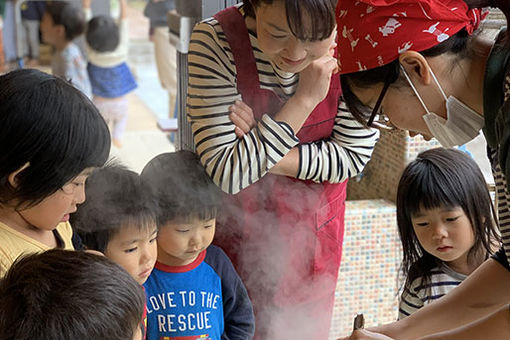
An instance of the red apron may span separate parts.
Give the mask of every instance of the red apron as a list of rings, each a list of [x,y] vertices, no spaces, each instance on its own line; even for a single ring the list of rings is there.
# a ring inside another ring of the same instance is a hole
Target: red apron
[[[342,249],[346,187],[347,181],[337,184],[311,182],[268,173],[261,179],[235,195],[225,195],[224,209],[219,214],[215,243],[222,247],[230,257],[246,286],[253,303],[256,316],[256,339],[264,340],[289,339],[308,339],[319,340],[328,338],[334,296]],[[255,59],[244,19],[236,7],[230,7],[214,15],[220,24],[231,47],[237,72],[237,88],[246,104],[250,106],[258,120],[265,114],[275,115],[284,103],[274,92],[261,88]],[[339,76],[333,75],[328,95],[312,112],[297,135],[302,144],[329,138],[332,134],[341,91]]]

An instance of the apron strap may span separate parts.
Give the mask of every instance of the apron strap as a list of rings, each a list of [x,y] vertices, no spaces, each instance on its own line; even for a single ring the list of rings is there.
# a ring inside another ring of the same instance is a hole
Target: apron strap
[[[237,7],[233,6],[225,9],[214,15],[222,27],[224,33],[232,51],[237,73],[237,87],[241,94],[245,90],[260,87],[259,78],[255,58],[250,41],[249,33],[243,16],[239,11]]]

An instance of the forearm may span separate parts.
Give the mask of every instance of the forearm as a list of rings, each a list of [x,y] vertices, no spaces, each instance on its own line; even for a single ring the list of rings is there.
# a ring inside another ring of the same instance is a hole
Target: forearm
[[[296,147],[294,147],[274,166],[268,171],[273,174],[287,176],[291,177],[296,178],[299,166],[299,149]]]
[[[510,280],[510,272],[493,259],[489,259],[467,278],[462,284],[440,299],[424,307],[408,317],[400,321],[371,329],[371,330],[385,334],[397,340],[410,340],[460,327],[486,316],[507,304],[510,299],[510,291],[508,287]]]
[[[279,112],[274,115],[274,119],[277,121],[284,122],[290,126],[296,135],[300,130],[304,123],[317,104],[317,103],[295,95],[288,100],[283,106]]]
[[[482,339],[487,340],[501,340],[510,338],[510,317],[509,306],[507,305],[487,317],[471,323],[465,326],[460,327],[456,329],[424,337],[416,340],[456,340],[460,339],[465,340],[478,340]]]
[[[322,182],[339,183],[361,172],[371,156],[375,145],[379,137],[378,131],[374,129],[367,129],[360,125],[352,116],[349,112],[339,110],[335,122],[334,128],[330,138],[300,145],[299,149],[301,162],[300,162],[297,178],[305,180],[311,180],[317,182]]]

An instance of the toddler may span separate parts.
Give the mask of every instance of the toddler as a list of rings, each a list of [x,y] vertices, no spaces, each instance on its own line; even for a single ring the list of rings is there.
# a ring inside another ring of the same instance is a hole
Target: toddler
[[[88,71],[92,86],[93,100],[110,127],[112,134],[112,142],[117,148],[122,146],[121,140],[127,124],[128,102],[126,95],[137,87],[136,82],[127,64],[128,48],[128,25],[126,11],[126,0],[120,0],[120,20],[118,24],[109,16],[97,16],[89,20],[86,33],[88,64]],[[83,0],[86,17],[91,18],[90,0]]]
[[[149,182],[155,193],[159,204],[159,214],[157,220],[159,229],[158,242],[158,256],[155,268],[144,286],[147,294],[148,326],[147,339],[209,339],[213,340],[228,339],[252,339],[254,332],[254,317],[251,303],[245,288],[228,257],[221,249],[211,244],[214,236],[219,198],[219,190],[211,180],[200,163],[197,155],[189,151],[161,154],[150,161],[142,171],[141,177]]]
[[[405,168],[400,180],[397,195],[397,221],[403,249],[403,271],[407,276],[399,308],[399,319],[409,315],[423,306],[441,297],[457,286],[499,247],[495,213],[485,180],[475,161],[459,150],[439,148],[423,152]]]
[[[68,221],[70,216],[85,199],[84,182],[94,168],[102,166],[108,157],[110,149],[110,135],[106,124],[98,111],[91,101],[78,90],[65,81],[34,69],[22,69],[0,76],[0,151],[0,277],[2,277],[15,260],[22,254],[44,251],[53,248],[73,249],[71,227]]]
[[[90,98],[92,97],[92,92],[87,70],[87,63],[78,47],[72,40],[84,33],[86,23],[84,14],[82,9],[66,1],[51,1],[46,7],[41,22],[41,30],[43,41],[52,46],[55,51],[53,56],[51,65],[53,75],[63,78],[71,82],[86,95]]]
[[[156,205],[148,186],[142,182],[138,174],[119,165],[111,163],[104,167],[95,171],[87,180],[85,192],[87,200],[72,217],[71,223],[81,238],[86,249],[99,251],[122,267],[141,285],[147,280],[154,266],[157,254],[156,241],[157,232],[156,221]],[[142,321],[142,333],[145,337],[146,317]]]

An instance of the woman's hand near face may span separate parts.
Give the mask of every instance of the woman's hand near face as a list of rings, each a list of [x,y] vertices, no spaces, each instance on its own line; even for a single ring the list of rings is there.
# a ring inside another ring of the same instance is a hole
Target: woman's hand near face
[[[328,53],[314,61],[302,71],[300,73],[298,86],[294,96],[304,102],[307,107],[312,107],[312,109],[326,97],[329,91],[331,76],[338,71],[338,65],[337,60],[334,56],[334,50],[336,46],[336,42],[333,42],[328,51]]]

